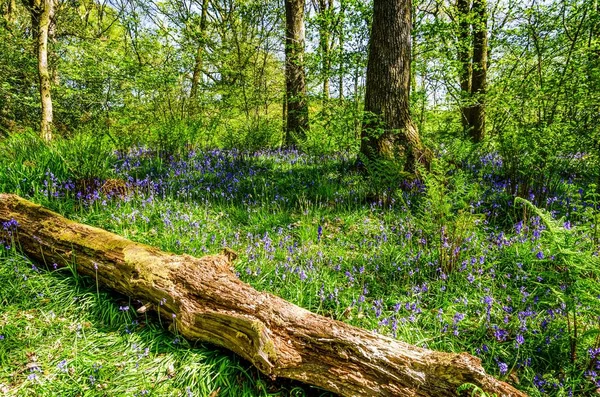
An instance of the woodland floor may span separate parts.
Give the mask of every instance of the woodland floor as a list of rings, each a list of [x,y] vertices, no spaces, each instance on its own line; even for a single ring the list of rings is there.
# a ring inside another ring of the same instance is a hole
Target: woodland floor
[[[451,167],[443,158],[437,159],[432,172],[410,181],[380,170],[367,178],[354,171],[351,155],[312,156],[292,151],[241,152],[188,150],[167,157],[146,147],[102,156],[90,153],[77,168],[57,152],[40,146],[21,151],[14,148],[24,143],[5,142],[5,152],[13,155],[0,162],[0,191],[17,193],[83,223],[97,226],[167,251],[200,256],[230,247],[240,255],[235,264],[239,277],[259,290],[267,290],[309,310],[418,345],[445,351],[467,351],[481,358],[487,371],[534,396],[591,395],[600,384],[595,371],[600,367],[598,225],[598,196],[594,187],[568,170],[583,159],[568,159],[563,173],[549,178],[546,185],[523,187],[508,174],[500,156],[492,152]],[[8,234],[16,225],[4,224],[0,263],[0,393],[23,396],[66,395],[170,395],[275,396],[327,395],[302,384],[266,380],[249,364],[226,352],[208,345],[192,345],[162,328],[159,319],[135,314],[135,303],[97,288],[95,280],[76,277],[67,270],[41,270],[22,256]],[[81,177],[85,167],[99,172]]]

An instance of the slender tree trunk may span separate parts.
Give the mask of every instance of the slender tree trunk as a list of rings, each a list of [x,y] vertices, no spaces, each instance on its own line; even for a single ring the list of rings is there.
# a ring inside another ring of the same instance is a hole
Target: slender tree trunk
[[[343,32],[341,32],[338,41],[339,48],[340,54],[339,64],[338,89],[338,98],[341,103],[344,99],[344,77],[345,73],[344,56],[344,41]]]
[[[282,123],[283,129],[282,127],[283,138],[282,140],[284,145],[286,144],[287,134],[287,130],[288,106],[287,95],[287,91],[283,92],[282,113]]]
[[[338,50],[339,54],[338,57],[339,61],[338,92],[338,98],[341,104],[343,103],[344,97],[344,91],[345,59],[344,55],[345,35],[344,24],[345,22],[346,0],[340,0],[340,7],[337,25],[338,25]]]
[[[41,112],[40,133],[42,138],[46,141],[52,140],[53,109],[51,95],[51,75],[48,64],[48,42],[50,27],[54,12],[54,0],[30,0],[27,5],[31,14],[32,24],[32,30],[36,46],[38,62],[39,87],[41,102]]]
[[[195,99],[197,96],[198,88],[200,81],[202,73],[204,53],[206,42],[206,31],[208,8],[208,0],[203,0],[202,5],[200,25],[200,39],[198,45],[197,51],[195,57],[195,61],[192,79],[190,94],[190,98]]]
[[[10,30],[15,21],[16,4],[16,0],[9,0],[4,3],[2,8],[3,16],[6,22],[7,28]]]
[[[456,4],[458,17],[458,46],[457,57],[461,67],[459,76],[461,91],[461,121],[466,135],[474,142],[481,142],[485,134],[485,103],[487,72],[488,49],[487,28],[487,7],[486,0],[457,0]]]
[[[361,125],[361,119],[357,116],[360,114],[361,104],[360,80],[361,74],[361,70],[360,65],[358,61],[355,62],[354,83],[354,107],[356,112],[356,116],[354,118],[354,124],[355,138],[359,139],[360,135]]]
[[[198,88],[202,72],[204,48],[201,44],[199,44],[195,56],[194,67],[192,77],[190,93],[190,98],[196,98],[197,96]]]
[[[324,105],[325,107],[330,97],[331,57],[330,58],[331,48],[331,36],[330,32],[333,4],[333,0],[318,0],[318,4],[320,16],[319,39],[319,44],[321,51],[322,59],[321,59],[323,79],[322,87],[323,91],[323,99]]]
[[[49,61],[49,66],[52,84],[56,87],[60,85],[60,75],[58,70],[58,66],[59,56],[55,51],[49,51],[48,55]],[[53,4],[51,19],[48,31],[48,41],[54,45],[55,45],[57,41],[56,24],[53,20],[54,18],[54,14],[59,6],[59,0],[51,0]]]
[[[410,116],[409,106],[411,47],[411,0],[375,0],[373,20],[369,49],[365,102],[365,117],[361,134],[361,153],[369,159],[382,158],[394,159],[399,155],[405,156],[407,168],[411,170],[416,160],[428,166],[432,154],[422,143],[417,129]]]
[[[93,278],[102,286],[146,303],[143,308],[156,310],[182,336],[192,341],[207,342],[227,348],[252,363],[263,373],[273,379],[280,377],[302,381],[344,396],[458,396],[457,388],[466,383],[472,383],[490,395],[509,397],[525,397],[524,393],[486,374],[479,359],[466,353],[457,354],[438,352],[418,347],[309,312],[269,293],[257,291],[237,278],[230,263],[234,253],[197,258],[187,255],[174,255],[143,244],[136,243],[104,230],[76,223],[15,195],[0,194],[0,222],[17,221],[18,227],[9,231],[0,229],[0,238],[10,241],[14,238],[21,250],[33,260],[62,267],[75,264],[77,273]]]
[[[474,103],[469,111],[470,137],[473,142],[480,142],[483,140],[485,133],[485,99],[487,87],[486,81],[487,77],[488,46],[487,29],[487,9],[486,0],[473,0],[473,7],[474,18],[473,29],[473,64],[472,71],[471,92]]]
[[[417,42],[415,29],[411,27],[411,65],[412,65],[410,73],[411,75],[410,80],[410,84],[409,95],[417,92],[417,72],[415,66],[417,59]],[[414,6],[411,11],[411,21],[416,21],[416,9]]]
[[[296,146],[299,140],[303,139],[307,130],[309,129],[308,110],[304,64],[304,46],[305,42],[304,19],[305,0],[285,0],[286,24],[286,37],[285,44],[286,66],[286,89],[287,109],[286,132],[285,142],[286,146]]]
[[[471,0],[457,0],[456,4],[458,20],[458,41],[457,45],[458,49],[457,54],[458,61],[460,64],[460,71],[459,76],[461,92],[461,120],[463,126],[464,132],[468,134],[470,129],[469,120],[469,104],[463,102],[469,102],[471,95],[472,64],[471,57],[471,26],[469,19],[471,4]]]

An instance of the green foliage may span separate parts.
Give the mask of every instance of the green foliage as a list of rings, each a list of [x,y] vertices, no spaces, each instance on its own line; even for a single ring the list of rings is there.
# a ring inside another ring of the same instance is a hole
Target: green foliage
[[[365,176],[365,180],[368,184],[368,190],[372,199],[389,204],[392,200],[394,193],[402,186],[403,182],[409,181],[413,179],[414,175],[404,171],[404,164],[400,163],[395,159],[391,159],[383,157],[378,157],[372,156],[371,159],[360,152],[357,157],[360,162],[360,166],[364,168]]]
[[[41,186],[46,186],[45,192],[48,196],[57,193],[58,181],[70,184],[97,179],[105,179],[111,176],[114,159],[113,153],[114,147],[107,136],[98,135],[83,131],[76,133],[71,139],[59,138],[50,143],[46,143],[31,130],[21,133],[12,134],[1,143],[0,150],[0,165],[3,169],[4,174],[0,184],[0,191],[11,192],[27,195],[32,193]],[[82,157],[82,152],[87,154]]]
[[[69,139],[56,139],[50,145],[50,149],[55,155],[61,159],[67,175],[76,180],[87,180],[95,178],[106,179],[112,175],[112,165],[114,162],[114,146],[109,136],[88,131],[83,130],[76,133]],[[87,154],[84,156],[81,155],[82,152]]]
[[[467,174],[451,165],[442,158],[433,160],[430,173],[423,169],[419,171],[425,191],[424,195],[421,199],[418,219],[424,233],[433,244],[438,244],[439,257],[438,262],[443,272],[449,274],[453,272],[463,259],[463,251],[469,240],[475,236],[477,225],[483,221],[481,214],[476,213],[473,203],[477,201],[480,194],[479,187],[471,182]]]
[[[569,341],[568,349],[571,362],[575,363],[578,358],[583,361],[582,366],[593,365],[593,358],[586,357],[586,351],[580,347],[586,338],[594,340],[595,335],[600,335],[600,329],[596,328],[581,332],[581,307],[586,307],[587,315],[600,316],[600,307],[596,304],[600,293],[600,261],[597,256],[591,253],[599,247],[593,243],[583,248],[588,250],[573,250],[574,242],[581,237],[581,231],[565,223],[565,219],[557,220],[548,212],[535,206],[527,200],[517,197],[514,204],[521,204],[529,209],[540,218],[546,227],[546,236],[548,240],[550,249],[554,254],[554,266],[549,268],[545,267],[536,271],[544,278],[559,277],[562,283],[561,288],[551,290],[557,299],[564,304],[567,312],[567,330]],[[594,343],[598,344],[600,339],[597,339]]]
[[[471,397],[497,397],[497,395],[495,394],[491,395],[487,393],[476,385],[470,383],[466,383],[462,385],[457,389],[457,393],[463,393],[471,391],[467,394]]]
[[[250,124],[246,123],[242,120],[238,123],[228,123],[230,124],[220,137],[220,147],[231,149],[235,149],[239,148],[249,151],[253,151],[270,148],[279,147],[282,139],[282,128],[280,120],[266,119],[255,119]]]
[[[567,139],[564,133],[564,129],[554,128],[533,128],[516,129],[512,131],[503,131],[498,137],[498,151],[503,161],[503,167],[507,177],[510,181],[509,192],[524,197],[528,197],[532,194],[537,197],[537,203],[547,199],[550,192],[554,192],[561,188],[562,182],[569,174],[578,173],[584,169],[585,161]]]
[[[311,129],[305,138],[299,142],[300,149],[307,153],[319,155],[323,154],[344,153],[357,153],[360,142],[359,139],[362,119],[362,104],[358,104],[353,101],[339,103],[332,100],[323,106],[319,107],[318,111],[311,115]]]
[[[19,32],[22,22],[19,17],[18,24],[10,28],[4,21],[0,22],[0,77],[0,124],[0,137],[12,131],[22,130],[27,127],[37,126],[38,119],[36,110],[37,102],[37,79],[35,58],[28,55],[32,48],[30,41]]]

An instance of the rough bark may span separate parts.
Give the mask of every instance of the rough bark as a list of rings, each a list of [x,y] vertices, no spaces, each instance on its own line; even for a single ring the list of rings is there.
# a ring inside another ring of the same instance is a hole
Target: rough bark
[[[457,56],[461,67],[459,80],[463,99],[467,104],[461,106],[461,119],[465,133],[474,142],[481,142],[485,135],[485,103],[488,51],[487,26],[487,6],[485,0],[469,0],[457,0],[458,24],[458,51]]]
[[[473,11],[475,16],[475,20],[473,26],[473,60],[471,88],[471,92],[474,102],[469,112],[471,130],[469,135],[474,142],[481,142],[485,134],[485,102],[488,54],[487,23],[487,9],[486,0],[473,0]]]
[[[472,66],[471,51],[471,26],[469,19],[471,4],[471,0],[457,0],[456,6],[457,10],[458,26],[457,56],[460,67],[459,77],[461,92],[461,96],[463,100],[468,101],[471,93]],[[461,105],[461,120],[464,132],[468,132],[470,128],[469,123],[468,106]]]
[[[208,0],[203,0],[202,5],[200,24],[199,31],[200,37],[195,58],[194,68],[192,78],[190,93],[190,98],[196,98],[197,94],[203,67],[204,53],[206,42],[206,30],[208,11]]]
[[[305,134],[309,127],[307,97],[304,64],[304,51],[305,41],[304,18],[305,0],[285,0],[286,28],[285,49],[287,114],[285,142],[287,146],[295,146],[298,140],[304,138]]]
[[[490,394],[496,393],[500,396],[526,396],[513,387],[486,374],[477,358],[465,353],[459,354],[437,352],[417,347],[312,313],[271,294],[257,291],[237,278],[232,269],[229,256],[219,255],[197,258],[187,255],[170,254],[149,246],[133,242],[104,230],[74,222],[15,195],[0,194],[0,222],[17,221],[19,226],[12,236],[22,251],[33,260],[50,265],[64,266],[75,263],[77,272],[95,279],[104,287],[154,305],[160,315],[173,320],[178,333],[187,339],[208,342],[227,348],[249,361],[270,378],[283,377],[302,381],[345,396],[455,396],[457,387],[466,382],[477,385]]]
[[[365,103],[365,118],[361,135],[361,153],[369,159],[382,158],[394,158],[399,152],[406,157],[406,165],[411,169],[416,160],[428,166],[432,155],[422,143],[417,129],[410,116],[409,103],[411,56],[411,0],[375,0],[367,69]]]
[[[53,109],[51,94],[51,75],[48,64],[48,42],[50,27],[54,13],[54,0],[30,0],[24,2],[28,9],[31,15],[32,25],[32,29],[38,61],[38,66],[39,86],[41,109],[40,132],[42,138],[46,141],[50,141],[52,137]]]

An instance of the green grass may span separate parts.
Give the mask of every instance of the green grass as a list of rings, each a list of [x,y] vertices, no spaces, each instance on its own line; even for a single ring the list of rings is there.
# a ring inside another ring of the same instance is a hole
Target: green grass
[[[81,161],[74,172],[68,142],[59,142],[49,148],[19,136],[2,144],[0,191],[16,192],[74,219],[168,251],[199,256],[229,247],[241,254],[235,265],[239,277],[258,289],[269,291],[309,310],[418,345],[445,351],[467,351],[480,357],[487,371],[534,395],[590,394],[596,388],[594,375],[588,372],[599,364],[591,350],[600,347],[597,298],[600,294],[597,226],[599,217],[592,186],[564,183],[556,200],[538,204],[554,212],[554,220],[547,212],[520,203],[488,182],[502,177],[501,170],[484,165],[477,171],[464,171],[440,162],[418,184],[408,183],[402,191],[395,186],[372,186],[395,178],[366,179],[352,171],[351,161],[341,156],[307,156],[292,152],[247,154],[232,152],[175,153],[172,159],[159,158],[153,151],[141,150],[124,157],[110,153],[105,163]],[[207,395],[219,389],[219,396],[279,396],[328,395],[314,388],[285,381],[270,382],[247,363],[222,350],[203,345],[192,346],[162,328],[158,320],[119,309],[132,303],[96,287],[95,280],[80,279],[67,272],[33,270],[32,265],[13,248],[2,250],[0,268],[0,299],[4,309],[0,321],[0,383],[9,395],[142,395]],[[124,196],[100,191],[98,195],[77,196],[77,182],[92,175],[98,166],[97,175],[130,181]],[[387,194],[379,200],[371,194],[373,190]],[[29,152],[21,149],[23,143],[31,145]],[[562,227],[567,219],[574,227]]]
[[[41,271],[13,250],[0,257],[0,300],[3,309],[0,318],[0,335],[4,336],[0,344],[0,390],[7,395],[29,396],[106,395],[138,396],[143,395],[166,396],[188,395],[205,396],[218,390],[220,395],[244,396],[305,395],[296,386],[286,383],[276,385],[262,378],[250,364],[223,350],[201,344],[193,346],[180,337],[161,328],[155,318],[136,317],[132,310],[119,310],[129,304],[127,297],[119,297],[102,292],[98,294],[92,280],[79,279],[66,269],[55,271]]]

